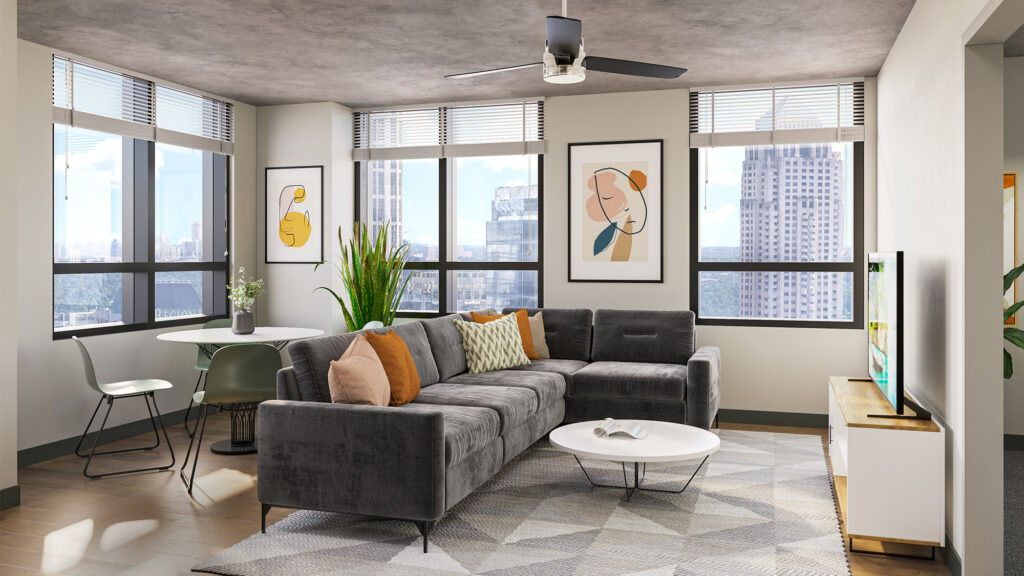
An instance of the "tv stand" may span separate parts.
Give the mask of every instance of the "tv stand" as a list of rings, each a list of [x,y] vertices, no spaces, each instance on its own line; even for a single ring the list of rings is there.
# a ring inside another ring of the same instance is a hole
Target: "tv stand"
[[[897,414],[872,381],[856,378],[828,377],[829,411],[828,450],[839,513],[851,543],[851,552],[863,552],[863,545],[858,542],[855,549],[852,540],[881,542],[883,554],[893,554],[892,543],[936,547],[944,545],[945,467],[944,428],[932,419],[920,419],[927,411],[914,404],[915,416]]]
[[[912,399],[910,395],[905,393],[903,402],[904,404],[904,414],[868,414],[867,416],[871,418],[905,419],[912,420],[917,420],[930,421],[932,417],[932,413],[925,409]],[[909,414],[905,413],[908,407],[913,413]],[[851,379],[851,381],[862,381],[858,380]]]

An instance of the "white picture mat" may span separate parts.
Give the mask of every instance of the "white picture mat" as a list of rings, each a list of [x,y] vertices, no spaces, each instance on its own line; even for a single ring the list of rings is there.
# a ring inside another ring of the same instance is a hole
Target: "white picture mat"
[[[323,178],[321,165],[311,167],[281,168],[270,168],[266,170],[265,204],[266,262],[271,263],[317,263],[322,261],[323,227]],[[308,212],[311,229],[308,241],[302,247],[290,247],[281,242],[279,234],[279,196],[284,187],[302,184],[306,190],[306,198],[294,211]]]
[[[662,142],[651,142],[585,145],[572,145],[569,150],[570,189],[569,238],[570,281],[641,281],[662,282],[662,237],[663,212],[662,199]],[[649,255],[645,262],[596,262],[583,260],[582,237],[580,231],[584,216],[584,205],[588,192],[582,171],[584,163],[606,163],[611,166],[617,163],[642,161],[650,163],[645,197],[648,208]]]

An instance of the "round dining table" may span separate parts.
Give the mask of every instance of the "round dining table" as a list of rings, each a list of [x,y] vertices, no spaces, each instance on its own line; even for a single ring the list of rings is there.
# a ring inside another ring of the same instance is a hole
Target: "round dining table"
[[[252,334],[234,334],[231,328],[204,328],[161,333],[157,337],[159,341],[196,345],[205,354],[211,357],[217,349],[230,345],[264,343],[272,344],[280,350],[289,342],[321,336],[324,332],[318,329],[295,327],[273,327],[257,327]],[[255,440],[256,407],[231,411],[231,438],[216,442],[211,447],[211,452],[219,454],[249,454],[258,451]]]

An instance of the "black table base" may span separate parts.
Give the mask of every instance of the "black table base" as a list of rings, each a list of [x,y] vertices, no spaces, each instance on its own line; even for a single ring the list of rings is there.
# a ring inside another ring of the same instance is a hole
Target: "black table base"
[[[646,463],[643,463],[643,472],[641,475],[640,466],[641,463],[634,462],[634,482],[632,487],[628,484],[625,462],[621,463],[624,481],[623,485],[615,485],[595,483],[587,471],[578,458],[574,454],[574,457],[589,483],[594,487],[625,489],[625,498],[628,502],[638,490],[653,492],[657,492],[679,494],[686,490],[699,471],[707,460],[709,456],[705,456],[696,469],[681,489],[676,490],[642,487],[646,472]]]
[[[251,402],[227,405],[222,408],[230,413],[231,439],[217,442],[211,445],[210,449],[212,453],[224,455],[235,455],[257,453],[256,428],[257,409],[259,403]]]

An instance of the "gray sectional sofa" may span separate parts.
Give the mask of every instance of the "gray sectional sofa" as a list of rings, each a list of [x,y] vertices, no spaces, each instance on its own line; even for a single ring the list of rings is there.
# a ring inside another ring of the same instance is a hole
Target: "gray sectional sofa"
[[[262,505],[263,529],[267,512],[273,507],[323,510],[406,520],[416,523],[424,538],[424,552],[432,524],[454,505],[498,472],[501,467],[561,423],[608,417],[665,420],[709,428],[719,408],[719,350],[710,346],[695,351],[693,313],[688,311],[634,311],[630,310],[543,309],[546,337],[551,357],[519,368],[479,374],[469,374],[455,315],[412,322],[374,331],[394,330],[407,343],[420,377],[421,393],[413,402],[396,408],[331,404],[327,377],[330,361],[339,358],[357,333],[351,333],[296,342],[287,348],[293,365],[278,372],[278,398],[259,407],[258,497]]]

